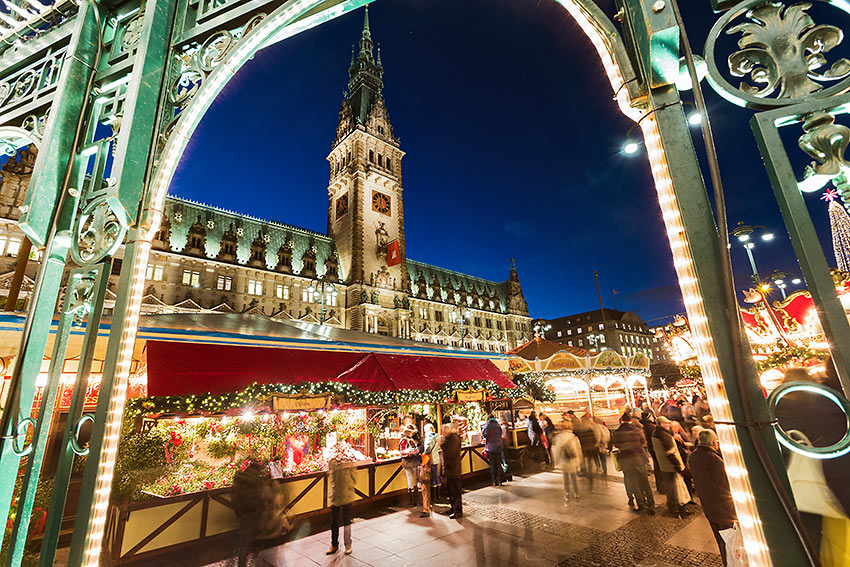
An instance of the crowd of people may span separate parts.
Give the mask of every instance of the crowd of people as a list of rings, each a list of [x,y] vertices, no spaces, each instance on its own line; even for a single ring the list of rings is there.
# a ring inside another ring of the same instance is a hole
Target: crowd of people
[[[564,503],[569,506],[580,498],[579,477],[583,478],[590,492],[599,483],[607,483],[609,454],[617,469],[622,471],[629,508],[638,513],[656,514],[655,496],[649,477],[654,474],[656,489],[666,496],[666,504],[671,514],[681,518],[693,512],[688,508],[697,493],[725,560],[723,539],[718,532],[735,524],[735,514],[708,404],[698,396],[689,401],[681,395],[665,400],[642,401],[638,407],[627,407],[620,417],[618,427],[612,429],[600,418],[586,412],[580,417],[573,411],[564,412],[557,426],[545,413],[530,411],[525,417],[529,442],[530,457],[542,467],[563,472]],[[401,463],[407,482],[407,504],[423,518],[429,518],[443,488],[449,504],[446,514],[452,519],[463,518],[461,450],[462,441],[454,423],[443,424],[438,432],[435,424],[425,423],[422,436],[415,424],[406,425],[399,443]],[[245,565],[248,543],[267,525],[281,525],[282,508],[260,505],[268,498],[264,489],[266,481],[257,466],[252,465],[238,475],[234,487],[234,504],[242,526],[239,547],[239,565]],[[330,508],[331,544],[326,553],[331,556],[340,550],[339,532],[342,527],[344,554],[352,554],[351,507],[356,498],[353,460],[341,454],[328,460],[328,501]],[[506,421],[490,414],[480,428],[486,456],[489,460],[491,485],[500,486],[513,479],[506,453],[509,430]]]

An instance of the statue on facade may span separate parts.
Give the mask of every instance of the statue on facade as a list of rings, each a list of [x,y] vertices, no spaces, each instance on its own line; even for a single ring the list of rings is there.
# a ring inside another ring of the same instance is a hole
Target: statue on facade
[[[371,303],[374,304],[378,304],[378,293],[375,291],[374,290],[371,294]]]

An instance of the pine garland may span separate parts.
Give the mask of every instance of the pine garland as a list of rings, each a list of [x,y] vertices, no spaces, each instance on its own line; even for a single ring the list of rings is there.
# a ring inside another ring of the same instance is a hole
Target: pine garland
[[[215,414],[230,410],[257,406],[274,393],[289,395],[330,393],[339,403],[363,406],[389,406],[414,403],[439,403],[451,398],[456,390],[485,389],[491,399],[514,398],[527,396],[538,401],[554,402],[554,394],[539,377],[518,374],[513,377],[516,388],[507,389],[499,387],[487,380],[449,382],[440,390],[369,391],[360,389],[346,383],[334,382],[303,383],[298,385],[284,384],[255,384],[240,392],[235,393],[151,397],[130,399],[127,403],[126,416],[131,419],[144,414],[173,414],[188,415],[200,413]]]

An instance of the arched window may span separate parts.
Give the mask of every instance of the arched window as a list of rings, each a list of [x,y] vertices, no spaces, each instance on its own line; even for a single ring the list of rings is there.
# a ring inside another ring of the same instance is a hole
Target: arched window
[[[377,157],[377,162],[379,167],[383,167],[383,161],[382,154],[379,153]]]
[[[374,152],[373,150],[369,150],[369,161],[372,163],[374,163]]]
[[[391,158],[387,157],[385,163],[386,169],[391,172],[392,170],[392,165]]]

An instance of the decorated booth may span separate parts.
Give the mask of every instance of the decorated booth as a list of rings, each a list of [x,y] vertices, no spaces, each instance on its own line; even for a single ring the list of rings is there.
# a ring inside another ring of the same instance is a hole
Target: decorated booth
[[[583,411],[589,408],[594,415],[605,418],[621,413],[625,406],[633,406],[641,396],[648,396],[649,360],[642,352],[632,356],[623,356],[610,349],[603,349],[597,354],[536,337],[527,343],[509,352],[509,367],[514,378],[521,376],[541,380],[546,387],[554,392],[554,401],[536,404],[537,410],[545,412],[556,424],[566,410]]]
[[[487,400],[516,398],[530,394],[527,378],[514,383],[485,356],[463,358],[459,353],[401,354],[207,344],[149,340],[138,378],[147,384],[147,395],[128,402],[110,513],[107,545],[114,564],[131,565],[153,560],[170,560],[218,545],[226,552],[238,527],[231,496],[232,479],[250,458],[266,467],[284,498],[287,515],[305,517],[324,513],[328,507],[326,470],[329,454],[343,445],[356,469],[356,507],[407,492],[397,444],[404,424],[413,423],[421,431],[424,423],[452,420],[463,425],[462,472],[465,477],[489,470],[477,433]]]

